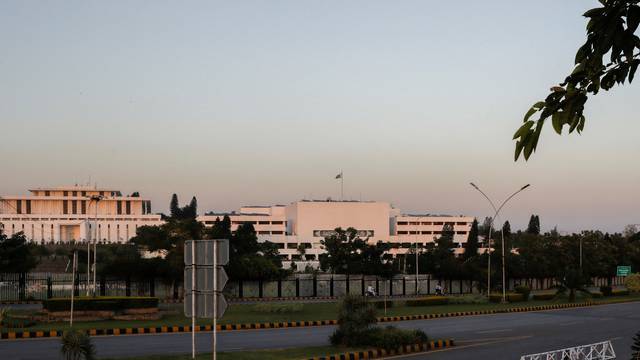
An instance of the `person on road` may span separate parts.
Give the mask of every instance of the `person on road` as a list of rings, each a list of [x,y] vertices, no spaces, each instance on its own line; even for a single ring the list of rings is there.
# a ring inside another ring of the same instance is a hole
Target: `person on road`
[[[370,296],[371,297],[376,296],[376,295],[375,291],[371,285],[370,284],[367,288],[366,292],[366,296]]]
[[[443,295],[443,290],[442,285],[438,282],[435,289],[436,295]]]

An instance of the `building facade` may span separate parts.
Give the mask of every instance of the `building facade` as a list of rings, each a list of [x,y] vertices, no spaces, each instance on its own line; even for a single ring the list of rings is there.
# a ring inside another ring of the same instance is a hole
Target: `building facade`
[[[159,225],[163,223],[159,215],[151,214],[151,202],[135,193],[125,197],[117,190],[76,185],[72,186],[30,189],[28,196],[8,196],[0,197],[0,229],[9,236],[22,231],[29,240],[40,243],[52,243],[94,240],[107,243],[121,243],[126,242],[135,235],[138,227],[148,225]]]
[[[323,251],[320,241],[339,227],[344,229],[352,227],[358,230],[362,238],[368,238],[368,242],[375,243],[379,241],[391,243],[393,255],[408,253],[412,247],[424,248],[432,246],[436,238],[440,236],[445,225],[451,225],[454,230],[455,253],[462,253],[474,218],[466,216],[430,215],[417,215],[403,214],[386,202],[348,201],[330,201],[304,200],[285,205],[263,206],[246,206],[236,212],[226,213],[208,213],[197,218],[207,226],[213,226],[216,220],[228,215],[231,220],[231,230],[235,231],[240,224],[251,223],[255,228],[259,241],[269,241],[278,245],[283,261],[287,263],[293,261],[317,266],[320,255]],[[299,247],[305,248],[304,255],[299,251]]]

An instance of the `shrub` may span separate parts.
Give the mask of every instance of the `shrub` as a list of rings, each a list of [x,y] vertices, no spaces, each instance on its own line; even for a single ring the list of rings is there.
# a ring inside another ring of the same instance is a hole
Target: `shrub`
[[[62,344],[61,353],[66,360],[78,360],[82,359],[87,360],[91,360],[95,359],[95,348],[91,341],[90,337],[86,333],[76,330],[71,330],[64,333],[61,339]]]
[[[544,301],[546,301],[554,299],[556,296],[556,294],[554,293],[538,293],[532,295],[533,300]]]
[[[293,313],[302,312],[304,305],[300,303],[292,303],[290,304],[258,304],[254,306],[252,310],[255,312],[266,313]]]
[[[610,286],[601,286],[599,289],[603,296],[611,296],[612,294],[612,287]]]
[[[14,329],[21,328],[25,328],[33,326],[37,323],[36,322],[30,319],[26,318],[16,318],[9,315],[3,318],[0,324],[1,325],[6,328]]]
[[[127,309],[150,308],[158,307],[158,298],[152,297],[79,297],[74,299],[74,310],[83,311],[99,311],[103,310],[110,311],[117,311]],[[71,298],[53,298],[43,301],[43,309],[50,311],[70,311]]]
[[[377,321],[374,307],[364,297],[358,296],[348,295],[343,298],[340,304],[338,315],[338,329],[330,336],[330,340],[333,345],[356,346],[367,345],[367,336],[372,327]]]
[[[627,289],[616,289],[612,290],[612,295],[615,296],[626,296],[630,294],[630,291]]]
[[[524,297],[523,294],[517,293],[507,293],[506,296],[506,300],[509,302],[520,302],[524,301]],[[492,293],[489,298],[490,302],[498,303],[502,301],[502,294]]]
[[[625,287],[631,292],[640,292],[640,273],[634,273],[626,277],[625,282]]]
[[[412,345],[418,343],[423,343],[428,341],[428,336],[421,330],[411,330],[399,329],[392,326],[386,326],[388,327],[371,329],[367,337],[367,345],[384,349],[388,351],[394,350],[406,345]]]
[[[394,306],[394,302],[392,301],[386,300],[388,301],[381,300],[383,301],[376,301],[372,302],[377,309],[384,309],[385,307],[385,301],[386,303],[386,308],[390,308]]]
[[[524,302],[525,300],[526,302],[529,298],[531,291],[531,290],[528,286],[524,285],[519,285],[515,287],[515,292],[523,295]]]
[[[486,296],[477,294],[473,294],[475,295],[452,296],[448,298],[448,303],[451,304],[484,304],[488,303],[488,300]]]
[[[448,304],[449,299],[444,296],[432,296],[428,297],[410,300],[406,300],[406,306],[415,307],[425,306],[444,305]]]
[[[602,292],[596,291],[592,291],[594,292],[590,292],[590,296],[593,298],[602,298],[604,296]]]

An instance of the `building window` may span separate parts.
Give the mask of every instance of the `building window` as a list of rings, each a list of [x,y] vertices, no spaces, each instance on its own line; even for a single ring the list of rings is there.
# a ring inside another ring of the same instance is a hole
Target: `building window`
[[[467,225],[467,223],[465,222],[457,222],[456,225]]]
[[[287,249],[297,249],[297,243],[287,243]]]
[[[26,212],[27,214],[31,214],[31,200],[26,200]]]
[[[16,213],[18,214],[22,214],[22,200],[16,200]]]
[[[63,200],[63,214],[68,214],[68,204],[66,200]]]
[[[66,197],[68,196],[68,191],[63,191],[63,196]]]
[[[431,222],[422,222],[422,225],[433,225],[433,223]]]
[[[423,235],[427,235],[432,234],[432,231],[423,231],[421,232]]]
[[[73,197],[77,197],[77,191],[73,191],[72,194]]]
[[[282,225],[283,223],[283,221],[272,221],[271,224],[274,225]]]
[[[407,231],[398,231],[398,233],[397,231],[398,235],[406,235],[407,233]]]
[[[435,225],[443,225],[443,222],[436,222],[432,223]]]
[[[47,190],[43,193],[45,193],[45,196],[48,196],[46,197],[50,196],[50,191]]]
[[[117,214],[120,215],[122,214],[122,201],[117,201]]]
[[[277,248],[280,249],[284,249],[284,244],[282,243],[276,243]]]
[[[99,194],[100,196],[104,196],[104,191],[100,191]]]
[[[465,231],[457,231],[456,234],[460,235],[464,235],[468,233]]]
[[[126,214],[129,215],[131,214],[131,201],[126,201]]]
[[[272,235],[282,235],[283,233],[283,231],[272,231],[272,233],[271,231]]]
[[[401,221],[397,222],[397,225],[405,225],[409,224],[405,221]]]
[[[86,201],[82,201],[81,204],[81,212],[82,214],[86,214],[86,210],[87,206],[86,205]],[[97,207],[97,204],[96,205]]]
[[[73,201],[72,202],[72,214],[77,214],[77,201],[75,200]]]
[[[258,234],[261,235],[270,235],[270,231],[258,231]]]
[[[258,224],[261,225],[267,225],[271,223],[268,221],[259,221]]]
[[[81,194],[81,196],[86,197],[86,191],[82,191]]]

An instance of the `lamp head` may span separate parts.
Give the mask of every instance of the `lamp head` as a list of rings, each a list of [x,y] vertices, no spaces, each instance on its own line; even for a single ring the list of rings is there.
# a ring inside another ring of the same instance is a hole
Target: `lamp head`
[[[520,189],[523,190],[531,186],[529,185],[531,184],[527,184]]]

